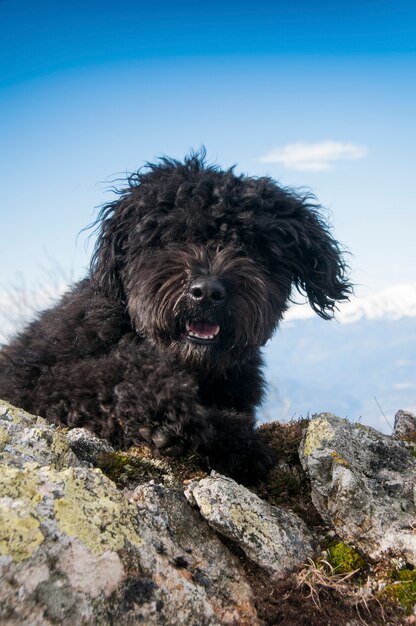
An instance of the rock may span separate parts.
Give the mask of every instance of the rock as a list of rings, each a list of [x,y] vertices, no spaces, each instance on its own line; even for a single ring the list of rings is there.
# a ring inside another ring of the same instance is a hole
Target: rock
[[[178,597],[178,588],[181,588],[183,608],[176,607],[177,616],[175,624],[206,623],[206,616],[212,614],[212,618],[222,624],[257,624],[256,612],[253,607],[252,593],[246,581],[239,561],[234,557],[200,515],[191,507],[182,493],[159,485],[148,484],[137,487],[130,499],[137,504],[139,511],[139,518],[142,536],[147,545],[153,545],[155,550],[148,550],[146,563],[142,554],[142,562],[151,571],[157,572],[157,581],[168,597]],[[192,614],[186,607],[191,603],[194,608]]]
[[[0,400],[0,463],[4,463],[9,466],[20,467],[25,463],[37,463],[41,465],[51,465],[58,469],[71,466],[79,466],[83,464],[70,449],[64,432],[41,417],[32,415],[21,409],[15,407],[4,401]]]
[[[135,624],[178,626],[254,625],[277,623],[340,624],[341,615],[355,625],[356,583],[343,587],[342,596],[327,590],[325,562],[314,550],[314,539],[302,520],[279,504],[296,506],[316,534],[321,531],[320,518],[308,495],[309,481],[300,466],[296,452],[306,422],[285,434],[283,426],[271,429],[271,439],[287,463],[276,473],[272,472],[261,493],[279,506],[273,506],[232,480],[215,473],[208,477],[196,455],[178,459],[152,459],[145,448],[114,452],[108,444],[83,429],[69,431],[0,401],[0,623],[5,626],[104,625],[129,626]],[[392,547],[398,555],[390,578],[377,580],[380,590],[413,570],[403,562],[403,555],[410,561],[414,552],[410,530],[415,518],[413,494],[415,473],[414,445],[341,420],[326,414],[311,423],[303,443],[303,464],[311,478],[314,502],[344,540],[376,558]],[[383,608],[371,610],[368,598],[362,606],[375,617],[367,623],[380,623],[384,607],[393,626],[403,623],[402,616],[412,608],[398,597],[392,611],[402,610],[397,619],[390,619],[392,596],[383,596]],[[308,503],[300,506],[294,486],[298,486]],[[390,573],[393,561],[389,561],[378,569]],[[316,556],[315,562],[302,567],[303,563]],[[296,481],[292,474],[294,469],[300,473]],[[311,580],[316,595],[311,598]]]
[[[395,419],[393,432],[393,436],[399,439],[411,441],[416,443],[416,416],[409,411],[400,410],[395,414]]]
[[[309,424],[300,447],[301,462],[311,481],[312,500],[324,519],[331,523],[339,536],[346,542],[354,546],[370,560],[378,560],[388,554],[401,556],[416,566],[416,460],[404,443],[371,428],[324,413],[314,417]]]
[[[34,464],[26,464],[21,468],[1,466],[0,481],[0,575],[2,582],[0,590],[0,622],[10,624],[51,624],[58,621],[63,624],[94,623],[94,619],[104,615],[111,597],[116,594],[126,576],[125,553],[137,550],[143,543],[135,516],[135,506],[128,504],[110,482],[97,470],[74,468],[59,471],[50,466],[41,467]]]
[[[241,567],[206,524],[192,510],[182,495],[154,485],[143,486],[133,495],[139,507],[128,501],[98,469],[74,468],[58,471],[50,467],[28,466],[22,469],[2,466],[0,481],[0,622],[10,624],[54,624],[130,624],[142,621],[147,624],[257,624],[250,590]]]
[[[191,483],[185,492],[186,497],[199,508],[200,512],[214,529],[237,544],[252,561],[269,571],[277,579],[304,563],[308,558],[312,558],[316,552],[312,536],[303,521],[293,513],[282,508],[270,505],[262,500],[256,495],[230,478],[225,477],[213,472],[211,476]]]
[[[220,541],[216,534],[189,504],[182,493],[170,488],[151,484],[140,485],[133,493],[130,500],[96,467],[61,467],[63,461],[79,462],[70,450],[65,435],[45,421],[7,405],[2,405],[2,431],[0,459],[0,617],[0,623],[9,626],[25,625],[36,626],[87,624],[116,624],[122,626],[138,623],[175,625],[194,624],[209,626],[226,624],[259,625],[253,602],[252,593],[241,564]]]
[[[67,432],[66,439],[70,447],[79,459],[91,464],[96,464],[100,457],[104,454],[108,454],[114,452],[114,449],[109,442],[98,437],[85,428],[75,428]]]

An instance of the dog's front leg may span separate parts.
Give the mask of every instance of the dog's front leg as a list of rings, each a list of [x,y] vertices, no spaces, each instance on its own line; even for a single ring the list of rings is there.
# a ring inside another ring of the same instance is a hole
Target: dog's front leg
[[[191,376],[183,372],[174,373],[171,368],[159,367],[149,372],[145,378],[135,377],[134,382],[127,380],[115,387],[117,420],[120,426],[120,439],[124,446],[145,443],[149,446],[156,457],[162,454],[175,456],[193,450],[198,450],[201,446],[208,447],[212,438],[212,426],[207,418],[207,410],[199,401],[197,386]]]
[[[182,371],[174,372],[165,365],[149,371],[145,377],[134,376],[134,381],[126,380],[116,387],[116,411],[122,439],[125,446],[146,443],[151,449],[154,456],[167,455],[175,456],[192,451],[197,452],[210,468],[226,473],[247,484],[252,484],[264,479],[273,462],[273,456],[270,450],[264,443],[255,428],[255,419],[252,414],[205,406],[199,398],[198,387],[191,375]]]

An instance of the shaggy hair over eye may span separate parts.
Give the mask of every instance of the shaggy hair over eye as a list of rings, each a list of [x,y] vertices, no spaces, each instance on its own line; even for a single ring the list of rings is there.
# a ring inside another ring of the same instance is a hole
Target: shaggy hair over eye
[[[206,164],[204,154],[192,154],[181,162],[166,157],[131,176],[115,201],[103,207],[97,221],[98,237],[88,276],[72,288],[53,309],[44,312],[0,352],[0,397],[62,425],[84,426],[120,447],[145,442],[156,455],[196,451],[212,466],[250,483],[263,475],[271,463],[270,454],[255,430],[255,410],[264,395],[260,348],[271,337],[286,309],[294,289],[306,295],[312,308],[325,320],[331,317],[337,302],[347,299],[351,290],[342,251],[324,222],[314,198],[285,189],[268,177],[253,178]]]

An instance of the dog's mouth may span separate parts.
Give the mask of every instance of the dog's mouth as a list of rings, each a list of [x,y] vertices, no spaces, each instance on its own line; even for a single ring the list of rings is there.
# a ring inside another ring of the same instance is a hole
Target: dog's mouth
[[[191,341],[195,343],[203,344],[207,344],[215,342],[219,334],[220,330],[220,325],[212,323],[201,320],[198,321],[190,321],[186,323],[187,338]]]

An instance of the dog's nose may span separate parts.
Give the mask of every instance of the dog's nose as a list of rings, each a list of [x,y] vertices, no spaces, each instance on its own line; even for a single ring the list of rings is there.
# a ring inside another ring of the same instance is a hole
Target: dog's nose
[[[226,294],[226,290],[223,284],[219,280],[212,277],[204,277],[196,280],[192,283],[189,289],[189,293],[192,299],[198,303],[221,304],[225,300]]]

